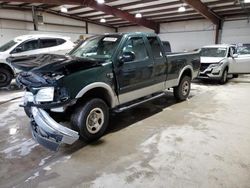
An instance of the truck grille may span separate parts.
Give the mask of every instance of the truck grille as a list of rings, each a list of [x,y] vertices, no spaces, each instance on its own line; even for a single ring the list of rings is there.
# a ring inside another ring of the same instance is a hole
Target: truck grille
[[[211,63],[201,63],[200,71],[202,72],[206,69],[207,69],[210,64],[211,66]]]

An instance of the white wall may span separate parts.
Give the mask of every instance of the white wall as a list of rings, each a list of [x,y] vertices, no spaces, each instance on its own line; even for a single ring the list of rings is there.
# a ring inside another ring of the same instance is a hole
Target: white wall
[[[120,33],[125,32],[154,32],[154,30],[141,26],[132,26],[128,27],[122,27],[118,29],[118,32],[122,32]]]
[[[249,20],[240,20],[236,21],[226,21],[224,24],[222,32],[222,43],[230,43],[234,44],[241,43],[250,43],[250,23],[247,21]]]
[[[213,44],[215,39],[215,26],[210,22],[206,20],[197,20],[193,21],[190,21],[174,22],[162,24],[160,26],[160,33],[159,35],[162,40],[165,40],[170,41],[171,46],[173,51],[182,51],[196,49],[208,44]]]
[[[207,20],[203,19],[201,20],[185,21],[179,22],[175,22],[160,24],[160,32],[159,36],[162,40],[166,40],[170,41],[173,51],[179,51],[190,50],[201,47],[205,45],[214,44],[215,42],[215,26]],[[250,43],[250,23],[246,20],[241,20],[237,21],[225,21],[223,25],[221,37],[221,43]],[[133,26],[134,27],[128,27],[120,28],[118,32],[132,32],[139,31],[152,32],[154,31],[146,28]]]
[[[45,24],[38,26],[38,31],[34,31],[34,27],[32,21],[32,16],[31,11],[19,11],[13,10],[1,9],[0,14],[0,45],[12,39],[17,36],[30,34],[47,33],[60,35],[67,36],[71,37],[72,41],[74,41],[78,39],[80,35],[90,36],[89,35],[108,33],[115,32],[114,28],[111,28],[89,23],[88,27],[89,31],[89,34],[86,34],[85,22],[72,19],[46,13],[43,13],[44,22]]]
[[[209,22],[210,21],[202,20],[197,20],[195,21],[189,21],[177,22],[165,23],[160,25],[160,32],[159,37],[163,40],[165,40],[170,41],[171,45],[173,51],[178,51],[191,50],[196,48],[200,48],[202,46],[213,43],[214,41],[214,36],[215,30],[214,25]],[[132,26],[134,27],[129,27],[119,28],[118,32],[132,32],[137,31],[154,32],[154,31],[147,28]]]
[[[103,26],[90,23],[88,23],[88,30],[89,34],[99,34],[110,33],[114,33],[115,31],[115,29],[108,27]]]

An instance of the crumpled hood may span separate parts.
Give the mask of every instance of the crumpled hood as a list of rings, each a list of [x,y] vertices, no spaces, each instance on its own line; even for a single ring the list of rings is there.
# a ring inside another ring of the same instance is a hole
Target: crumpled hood
[[[215,64],[220,62],[224,59],[226,58],[224,57],[201,57],[201,63],[214,63]]]
[[[93,67],[99,66],[105,61],[99,61],[92,59],[87,59],[70,56],[54,54],[40,54],[38,55],[27,56],[17,57],[13,58],[13,57],[7,59],[8,63],[9,62],[16,68],[23,71],[30,71],[38,73],[52,73],[57,72],[70,73]]]

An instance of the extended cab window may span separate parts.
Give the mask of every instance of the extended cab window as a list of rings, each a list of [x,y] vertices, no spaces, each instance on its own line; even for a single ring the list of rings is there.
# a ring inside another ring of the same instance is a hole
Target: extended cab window
[[[19,45],[14,49],[12,53],[17,53],[33,50],[38,49],[38,40],[31,40],[26,42],[25,42]]]
[[[145,44],[142,37],[133,37],[135,38],[131,38],[128,40],[123,48],[123,52],[129,52],[129,51],[134,53],[135,54],[135,58],[134,61],[139,61],[144,60],[148,58],[147,50],[146,49]]]
[[[40,48],[45,48],[57,46],[57,39],[40,39]]]
[[[163,56],[161,50],[160,44],[159,43],[156,37],[148,37],[148,40],[150,44],[152,50],[153,56],[155,59],[158,58],[164,57]]]

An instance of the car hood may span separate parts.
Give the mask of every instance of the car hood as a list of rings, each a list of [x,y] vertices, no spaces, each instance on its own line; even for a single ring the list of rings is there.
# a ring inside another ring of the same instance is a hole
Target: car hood
[[[225,59],[225,57],[201,57],[201,63],[218,63]]]
[[[40,55],[25,56],[12,58],[8,58],[7,62],[9,62],[16,68],[23,71],[30,71],[38,73],[53,73],[58,72],[62,73],[67,74],[94,67],[99,66],[106,61],[102,60],[98,60],[86,58],[81,58],[70,56],[54,54],[38,54]]]

